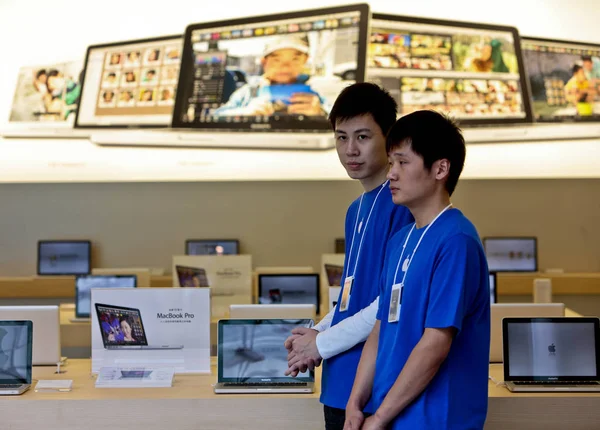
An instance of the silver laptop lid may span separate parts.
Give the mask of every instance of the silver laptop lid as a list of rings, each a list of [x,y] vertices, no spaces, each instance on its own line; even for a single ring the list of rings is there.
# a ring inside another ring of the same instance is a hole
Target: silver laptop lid
[[[565,317],[563,318],[504,318],[503,323],[504,355],[504,381],[599,381],[598,372],[600,355],[598,351],[599,339],[599,318],[575,318]]]
[[[32,353],[33,325],[31,321],[0,321],[0,384],[31,384],[32,372]]]
[[[259,274],[258,279],[258,299],[260,304],[314,304],[318,315],[320,312],[320,296],[319,292],[320,286],[320,275],[316,273],[307,273],[287,274]]]
[[[314,382],[314,372],[302,372],[295,378],[283,375],[288,368],[287,359],[288,353],[284,346],[284,342],[291,333],[292,329],[299,326],[310,327],[314,324],[312,320],[256,319],[241,319],[237,320],[219,320],[218,325],[218,383],[231,382],[263,383],[267,384],[275,382]]]
[[[61,356],[60,324],[59,307],[55,305],[29,305],[27,306],[0,306],[0,320],[5,321],[23,320],[30,321],[35,326],[32,356],[32,365],[54,365],[60,360]]]

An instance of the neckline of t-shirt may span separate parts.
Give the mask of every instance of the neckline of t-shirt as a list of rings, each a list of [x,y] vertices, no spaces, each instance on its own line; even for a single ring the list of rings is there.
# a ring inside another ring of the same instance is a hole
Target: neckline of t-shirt
[[[420,228],[417,227],[415,221],[415,231],[419,233],[422,233],[431,223],[428,224]],[[448,213],[455,209],[457,209],[453,206],[446,210],[439,216],[438,221]]]

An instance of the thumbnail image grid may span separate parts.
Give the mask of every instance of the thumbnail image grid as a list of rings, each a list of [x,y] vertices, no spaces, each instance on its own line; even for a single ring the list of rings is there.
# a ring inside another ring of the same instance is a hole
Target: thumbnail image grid
[[[129,114],[136,113],[131,108],[145,108],[168,107],[173,108],[179,72],[181,49],[180,45],[163,45],[165,46],[142,48],[122,48],[116,51],[109,51],[105,55],[96,109],[96,115],[111,114]]]

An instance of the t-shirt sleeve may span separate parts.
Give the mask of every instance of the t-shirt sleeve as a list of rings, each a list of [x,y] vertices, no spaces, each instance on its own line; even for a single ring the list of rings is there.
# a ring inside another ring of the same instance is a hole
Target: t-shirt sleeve
[[[446,328],[453,327],[460,331],[465,317],[469,312],[470,304],[474,302],[480,283],[482,266],[481,255],[476,240],[466,235],[460,234],[450,238],[444,245],[434,264],[434,272],[431,283],[429,300],[425,323],[425,328]]]

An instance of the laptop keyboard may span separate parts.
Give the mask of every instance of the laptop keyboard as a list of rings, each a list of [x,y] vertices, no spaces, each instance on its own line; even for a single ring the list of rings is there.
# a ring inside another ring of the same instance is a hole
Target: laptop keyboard
[[[515,385],[519,385],[536,386],[540,385],[549,386],[595,386],[600,385],[599,381],[513,381],[512,383]]]
[[[0,384],[0,389],[19,389],[22,385],[23,384]]]
[[[279,382],[257,383],[233,382],[227,382],[222,384],[224,386],[239,387],[263,387],[267,386],[272,387],[305,387],[309,385],[304,382]]]

